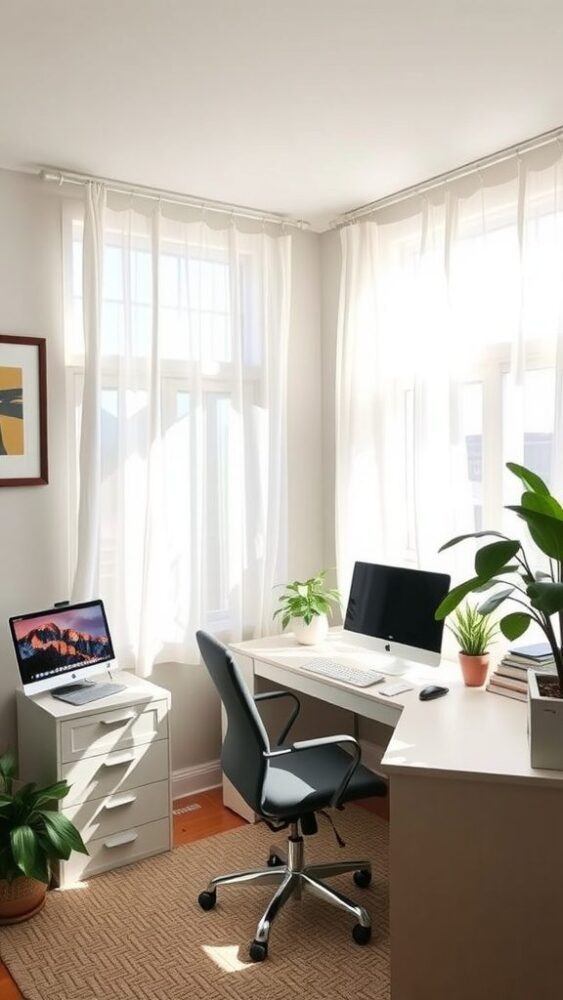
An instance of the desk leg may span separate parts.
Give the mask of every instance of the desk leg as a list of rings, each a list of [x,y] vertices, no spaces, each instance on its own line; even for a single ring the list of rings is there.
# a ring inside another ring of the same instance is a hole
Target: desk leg
[[[392,774],[390,832],[391,959],[392,1000],[401,1000],[559,1000],[563,995],[563,956],[560,925],[563,897],[563,878],[559,856],[563,835],[563,792],[549,787]]]

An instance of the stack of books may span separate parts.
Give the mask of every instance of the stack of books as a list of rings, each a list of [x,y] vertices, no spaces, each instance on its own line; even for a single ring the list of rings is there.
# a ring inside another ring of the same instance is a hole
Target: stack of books
[[[554,659],[549,643],[536,643],[536,644],[514,647],[504,656],[489,679],[486,690],[490,692],[523,701],[527,701],[528,682],[528,670],[552,672],[554,665]]]

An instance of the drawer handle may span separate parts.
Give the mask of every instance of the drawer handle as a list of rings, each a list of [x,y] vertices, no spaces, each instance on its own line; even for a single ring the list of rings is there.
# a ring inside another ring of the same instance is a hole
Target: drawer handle
[[[104,842],[104,847],[111,849],[131,843],[137,839],[138,835],[137,831],[129,831],[117,834]]]
[[[130,794],[128,795],[123,795],[118,798],[114,798],[105,804],[104,809],[109,810],[117,808],[126,805],[130,804],[136,801],[137,797],[135,794]]]
[[[108,726],[116,724],[123,724],[137,717],[135,712],[130,712],[126,714],[118,717],[108,718],[104,718],[100,720],[102,724]]]
[[[110,768],[115,766],[119,766],[133,762],[135,758],[134,754],[123,754],[104,761],[102,766]]]

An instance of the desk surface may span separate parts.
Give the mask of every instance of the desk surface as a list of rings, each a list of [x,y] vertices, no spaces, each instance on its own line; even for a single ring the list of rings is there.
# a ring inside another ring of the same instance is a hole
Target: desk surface
[[[444,660],[439,668],[418,666],[410,668],[402,679],[389,677],[389,682],[401,679],[413,685],[413,690],[391,699],[378,693],[378,685],[362,690],[327,678],[314,677],[314,695],[337,704],[340,691],[344,706],[374,719],[381,705],[381,721],[389,722],[394,710],[394,732],[382,761],[382,768],[391,773],[425,773],[437,776],[521,783],[563,785],[563,772],[530,768],[527,733],[527,704],[478,689],[465,688],[457,663]],[[367,666],[373,665],[377,654],[351,646],[340,629],[332,629],[326,642],[310,647],[299,645],[291,633],[233,644],[231,649],[277,669],[269,677],[287,684],[306,691],[313,677],[301,668],[316,657],[330,657]],[[427,702],[419,701],[418,691],[427,684],[443,684],[451,689],[446,696]],[[357,708],[344,701],[347,695],[352,695]]]

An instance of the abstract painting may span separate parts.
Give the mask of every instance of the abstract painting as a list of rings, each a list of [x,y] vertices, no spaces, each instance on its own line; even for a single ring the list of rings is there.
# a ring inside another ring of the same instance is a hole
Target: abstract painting
[[[0,486],[38,485],[47,483],[47,412],[46,389],[46,348],[44,339],[6,335],[0,335]]]
[[[0,455],[24,455],[23,409],[23,372],[21,367],[0,366]]]

